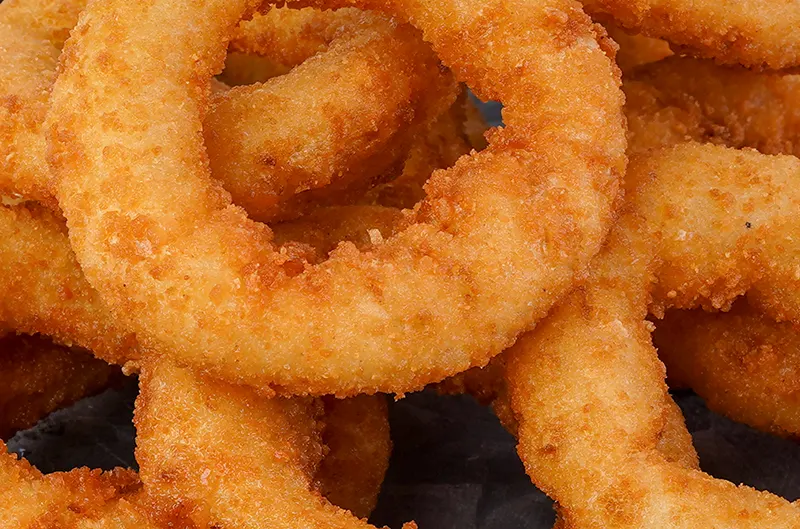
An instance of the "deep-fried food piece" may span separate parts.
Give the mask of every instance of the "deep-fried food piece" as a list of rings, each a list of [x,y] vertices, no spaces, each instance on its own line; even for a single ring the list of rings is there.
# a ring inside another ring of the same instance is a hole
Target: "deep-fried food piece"
[[[309,8],[275,7],[271,4],[265,4],[266,12],[254,14],[251,19],[241,21],[235,29],[231,38],[230,49],[237,52],[256,55],[291,68],[299,65],[317,53],[327,50],[330,44],[340,34],[371,19],[374,16],[359,9],[347,8],[334,11]]]
[[[669,311],[663,321],[658,321],[652,338],[661,359],[666,364],[669,379],[675,378],[695,391],[705,400],[709,408],[732,419],[780,436],[796,438],[800,436],[800,332],[790,323],[776,323],[751,308],[746,303],[738,302],[730,313],[707,313],[700,311]]]
[[[588,12],[602,21],[612,22],[630,31],[652,37],[664,39],[686,52],[727,64],[742,64],[749,67],[780,69],[800,65],[800,10],[793,1],[773,0],[740,0],[729,2],[682,0],[581,0]]]
[[[658,148],[690,140],[715,143],[732,147],[753,147],[766,154],[800,154],[800,76],[783,73],[755,72],[736,66],[728,67],[715,65],[710,61],[681,57],[675,57],[639,68],[630,76],[625,78],[623,88],[627,97],[625,108],[629,126],[629,153],[634,154],[650,148]]]
[[[284,269],[286,257],[269,246],[269,231],[248,219],[214,184],[204,162],[201,137],[202,94],[212,74],[221,68],[223,41],[251,5],[243,0],[207,3],[202,6],[152,0],[143,4],[111,0],[89,5],[65,50],[63,68],[52,93],[50,118],[51,166],[59,182],[59,202],[70,224],[70,240],[84,272],[114,313],[143,340],[182,363],[229,381],[287,393],[352,395],[360,392],[408,391],[487,361],[548,312],[598,250],[608,228],[625,164],[622,101],[616,69],[598,41],[600,36],[580,7],[566,0],[456,2],[358,2],[355,7],[377,7],[419,26],[443,61],[482,98],[504,102],[506,127],[494,132],[485,151],[461,159],[452,169],[435,173],[409,227],[366,254],[342,244],[325,262],[290,278]],[[162,60],[154,50],[169,50],[170,60]],[[114,114],[113,123],[99,117]]]
[[[4,507],[0,511],[0,525],[5,528],[22,529],[36,529],[44,527],[55,527],[75,529],[164,529],[168,527],[186,527],[180,517],[156,512],[151,508],[145,508],[138,478],[134,472],[120,470],[104,473],[83,468],[68,472],[43,475],[25,461],[7,453],[5,444],[0,441],[0,496]],[[168,519],[174,524],[157,525],[154,519],[157,514]]]
[[[287,74],[260,84],[236,87],[215,97],[204,122],[205,142],[212,173],[232,195],[234,203],[245,208],[253,219],[263,221],[279,220],[296,217],[318,204],[320,198],[353,187],[366,191],[376,180],[398,173],[414,138],[425,135],[431,121],[448,110],[457,96],[458,86],[414,28],[407,25],[395,26],[385,18],[360,12],[357,23],[338,29],[334,40],[326,51],[306,61]]]
[[[240,205],[262,220],[288,217],[322,197],[350,184],[359,186],[361,194],[373,181],[399,173],[413,138],[426,132],[429,122],[447,109],[459,90],[450,73],[442,69],[434,54],[410,26],[397,27],[386,19],[356,10],[347,10],[348,16],[311,10],[310,16],[331,28],[327,32],[317,27],[317,36],[333,47],[290,74],[265,84],[217,93],[204,127],[212,168]],[[0,194],[37,201],[57,210],[45,157],[45,143],[41,128],[64,34],[75,24],[82,0],[37,0],[30,5],[17,1],[0,4],[0,48],[8,51],[0,56],[0,83]],[[307,91],[303,89],[310,79],[324,88]],[[320,187],[332,188],[306,192],[295,198],[296,193]],[[305,26],[301,25],[285,33],[300,33]],[[272,120],[281,127],[264,126]]]
[[[402,210],[383,206],[354,205],[350,206],[334,206],[321,208],[299,219],[274,225],[275,244],[283,245],[293,242],[306,244],[314,248],[316,252],[314,262],[320,262],[343,241],[349,241],[360,249],[368,249],[381,243],[395,234],[404,217]]]
[[[482,404],[491,406],[504,428],[514,436],[518,436],[518,424],[512,408],[506,382],[504,361],[506,354],[494,358],[484,369],[474,368],[446,380],[436,385],[435,389],[442,394],[470,394]],[[668,394],[664,399],[664,422],[661,430],[657,435],[657,449],[667,461],[676,462],[689,468],[699,468],[698,456],[692,444],[692,439],[686,427],[681,410]]]
[[[628,33],[613,24],[606,24],[606,28],[609,34],[620,47],[616,56],[617,64],[626,76],[637,67],[645,64],[652,63],[673,55],[671,48],[666,41],[641,35]]]
[[[362,395],[346,399],[324,398],[324,427],[322,439],[329,451],[322,461],[315,477],[319,490],[331,503],[350,511],[359,518],[367,518],[374,508],[388,467],[392,446],[388,418],[388,407],[384,395]]]
[[[123,365],[127,359],[139,357],[139,345],[135,336],[115,323],[96,293],[86,281],[70,246],[64,221],[55,214],[36,204],[24,204],[16,206],[0,206],[0,293],[0,324],[9,329],[30,334],[40,333],[52,337],[57,343],[81,346],[109,362]]]
[[[327,502],[312,487],[312,472],[322,455],[322,445],[317,437],[319,410],[311,399],[264,399],[245,387],[227,385],[196,377],[193,373],[162,363],[145,365],[140,376],[141,392],[137,401],[135,420],[138,434],[136,455],[140,465],[140,474],[148,492],[164,505],[180,505],[198,527],[246,528],[285,527],[323,528],[372,527],[367,523]]]
[[[285,74],[314,55],[327,49],[332,41],[345,29],[359,24],[364,17],[364,12],[356,9],[342,9],[335,11],[323,11],[311,8],[295,9],[287,7],[270,7],[266,12],[256,14],[249,20],[243,20],[237,27],[230,43],[224,69],[219,78],[231,86],[243,85],[266,81],[276,76]]]
[[[0,194],[13,195],[18,194],[41,201],[54,208],[56,201],[46,186],[46,179],[41,176],[48,171],[45,159],[45,141],[42,131],[50,88],[56,76],[56,67],[61,46],[82,7],[82,2],[59,0],[6,0],[0,4]]]
[[[663,368],[651,343],[648,304],[657,307],[712,305],[725,306],[742,291],[760,291],[759,299],[768,307],[793,307],[796,287],[787,279],[785,266],[797,262],[789,235],[796,232],[800,197],[796,183],[800,161],[791,157],[775,157],[712,146],[685,144],[631,160],[626,184],[629,190],[623,212],[602,253],[594,260],[587,282],[563,300],[547,319],[516,343],[507,356],[507,375],[514,413],[520,424],[520,455],[531,478],[563,508],[567,527],[693,527],[797,527],[800,521],[799,507],[768,493],[734,485],[668,461],[657,450],[667,417],[659,404],[667,395]],[[800,314],[792,311],[793,320],[800,323]],[[781,292],[771,286],[783,285]]]
[[[418,137],[410,149],[401,174],[396,179],[376,186],[354,201],[359,203],[376,204],[399,208],[411,208],[425,197],[424,186],[434,170],[451,167],[460,157],[467,154],[473,149],[479,150],[485,148],[486,144],[483,134],[486,130],[486,125],[475,106],[468,98],[466,91],[462,91],[460,98],[453,105],[449,111],[442,114],[432,123],[426,134]]]
[[[89,351],[55,345],[47,338],[10,334],[0,338],[0,439],[7,439],[19,430],[27,429],[51,412],[70,405],[80,399],[100,392],[122,377],[119,368],[93,357]]]

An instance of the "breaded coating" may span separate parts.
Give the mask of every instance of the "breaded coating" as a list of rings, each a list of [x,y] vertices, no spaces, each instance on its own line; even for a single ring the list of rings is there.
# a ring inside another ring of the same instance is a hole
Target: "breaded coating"
[[[415,29],[355,9],[342,14],[304,9],[301,18],[313,18],[318,22],[280,31],[287,34],[302,32],[309,25],[333,47],[289,74],[269,82],[228,91],[215,89],[214,102],[203,126],[213,172],[240,205],[261,221],[295,217],[317,200],[349,186],[364,192],[372,183],[399,174],[416,135],[425,136],[430,122],[447,110],[460,89]],[[53,211],[58,209],[46,160],[42,125],[61,47],[67,31],[76,23],[83,0],[38,0],[32,5],[16,1],[2,3],[0,16],[0,72],[9,72],[0,81],[0,194],[41,202]],[[284,12],[293,10],[275,10],[279,17],[264,15],[265,20],[299,18]],[[240,44],[260,35],[240,34]],[[312,81],[323,89],[303,89]],[[327,30],[317,27],[327,18]]]
[[[506,370],[513,409],[520,428],[519,452],[533,481],[559,503],[563,516],[562,527],[598,528],[799,527],[800,513],[797,506],[776,496],[720,480],[666,458],[659,451],[665,423],[670,420],[659,403],[668,397],[663,368],[651,343],[648,307],[697,306],[707,303],[725,305],[743,290],[762,291],[765,285],[786,284],[784,266],[793,260],[788,235],[796,232],[800,194],[795,183],[800,161],[792,157],[775,157],[707,145],[685,144],[630,160],[627,182],[629,192],[623,212],[602,253],[594,261],[587,281],[573,292],[532,332],[522,337],[508,353]],[[793,288],[759,298],[771,306],[791,305],[782,301],[796,295]],[[800,314],[794,312],[793,321],[800,322]]]
[[[623,88],[627,97],[625,108],[629,127],[629,151],[631,155],[648,149],[662,147],[685,141],[707,142],[734,147],[752,147],[766,154],[800,154],[800,76],[784,73],[754,72],[738,66],[717,66],[710,61],[681,57],[673,57],[637,69],[624,80]]]
[[[425,186],[434,170],[450,168],[460,157],[470,153],[471,149],[480,150],[486,147],[485,135],[487,126],[476,107],[468,98],[466,90],[462,90],[458,100],[452,105],[449,111],[441,114],[431,124],[425,135],[416,136],[404,164],[402,172],[398,177],[388,182],[373,187],[362,196],[355,199],[356,203],[376,204],[399,208],[412,208],[425,197]]]
[[[87,282],[76,260],[68,239],[63,219],[40,206],[30,203],[16,206],[0,206],[0,293],[0,323],[2,327],[30,334],[40,333],[49,336],[58,343],[78,346],[87,349],[108,362],[120,364],[139,356],[139,345],[134,334],[127,331],[114,322],[96,292]]]
[[[507,352],[494,358],[484,369],[473,368],[434,386],[439,393],[448,395],[459,394],[469,394],[482,404],[491,406],[504,428],[517,438],[519,426],[513,411],[506,381],[504,362]],[[675,462],[688,468],[699,468],[698,457],[693,445],[691,436],[686,427],[681,410],[668,394],[663,400],[664,421],[661,430],[657,435],[658,440],[656,448],[667,461]]]
[[[587,12],[604,22],[612,22],[630,31],[651,37],[665,39],[682,51],[703,58],[712,58],[723,64],[741,64],[748,67],[780,69],[800,65],[800,11],[794,1],[778,0],[695,1],[691,0],[582,0]]]
[[[331,43],[342,31],[360,23],[364,15],[363,11],[355,9],[343,9],[335,11],[323,11],[313,8],[295,9],[287,7],[268,7],[268,11],[255,14],[251,19],[241,21],[230,42],[223,72],[219,75],[219,79],[231,86],[245,85],[264,81],[286,73],[317,53],[327,50]]]
[[[361,25],[374,17],[359,9],[341,9],[334,11],[309,8],[276,7],[267,3],[263,6],[266,10],[262,13],[257,13],[248,20],[244,20],[239,23],[231,37],[229,50],[259,56],[290,69],[300,64],[316,54],[327,50],[333,40],[343,33],[351,31],[353,26]]]
[[[273,225],[275,243],[281,247],[293,243],[301,243],[312,247],[315,252],[312,263],[320,262],[343,241],[348,241],[360,249],[368,249],[381,244],[387,239],[394,235],[404,218],[402,211],[396,208],[365,205],[323,207],[299,219]]]
[[[52,167],[59,180],[59,202],[70,225],[70,240],[85,273],[112,311],[147,345],[180,363],[232,382],[293,394],[338,394],[409,391],[486,362],[547,313],[598,250],[608,230],[626,160],[619,73],[600,44],[604,39],[577,4],[565,0],[449,2],[357,2],[356,7],[380,7],[419,27],[441,59],[483,99],[503,101],[506,127],[493,133],[487,148],[432,176],[410,226],[368,253],[341,244],[328,260],[295,276],[284,268],[287,258],[270,245],[270,232],[247,218],[209,177],[200,134],[207,80],[222,67],[224,43],[251,4],[242,0],[196,4],[163,0],[134,3],[113,0],[91,4],[64,50],[63,70],[52,92],[49,124]]]
[[[7,439],[20,430],[30,428],[47,415],[57,410],[68,406],[83,398],[100,392],[122,378],[119,368],[93,357],[90,352],[76,348],[68,348],[56,345],[42,337],[11,334],[0,338],[0,439]]]
[[[381,179],[399,173],[413,140],[418,136],[425,136],[432,120],[447,111],[455,100],[459,87],[415,29],[407,25],[397,27],[382,17],[362,13],[356,24],[339,30],[330,47],[284,75],[260,84],[237,87],[214,97],[204,124],[205,138],[212,173],[231,194],[234,203],[244,208],[253,219],[263,221],[285,220],[299,216],[330,194],[354,187],[365,190]]]
[[[6,445],[0,441],[0,498],[5,498],[0,515],[0,525],[5,528],[20,529],[60,528],[81,529],[163,529],[167,527],[186,527],[177,516],[162,516],[173,524],[155,524],[154,515],[161,514],[144,504],[139,481],[134,472],[118,469],[108,473],[83,468],[64,473],[55,473],[43,475],[25,461],[6,453]]]
[[[46,113],[49,90],[56,77],[56,67],[61,47],[69,31],[76,22],[84,2],[77,0],[6,0],[0,4],[0,195],[22,196],[43,202],[53,209],[57,206],[46,177],[48,170],[45,158],[45,140],[42,128]]]
[[[264,399],[247,388],[227,385],[196,377],[193,373],[162,363],[142,367],[140,396],[137,400],[135,420],[138,436],[136,455],[140,465],[140,476],[147,490],[157,501],[166,505],[180,504],[197,527],[263,528],[267,527],[298,528],[321,528],[372,527],[364,521],[327,502],[312,487],[313,469],[323,455],[318,420],[321,409],[310,399]]]
[[[346,399],[324,398],[324,428],[321,439],[329,451],[322,461],[315,477],[320,492],[333,504],[350,511],[359,518],[366,519],[375,507],[388,466],[392,448],[388,418],[388,406],[384,395],[362,395]]]
[[[692,389],[705,400],[709,408],[732,419],[783,437],[798,438],[800,434],[800,334],[792,323],[777,323],[759,313],[744,302],[737,302],[730,313],[708,313],[701,311],[669,311],[663,321],[657,321],[653,341],[667,370],[670,381],[674,378]]]

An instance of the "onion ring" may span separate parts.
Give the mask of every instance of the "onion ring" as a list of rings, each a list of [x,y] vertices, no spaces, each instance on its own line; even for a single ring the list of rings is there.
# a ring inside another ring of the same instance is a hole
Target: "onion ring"
[[[800,76],[769,72],[754,72],[738,66],[718,66],[709,61],[680,57],[674,57],[639,68],[624,80],[623,88],[627,97],[625,109],[629,126],[629,155],[685,141],[689,139],[735,147],[753,147],[766,154],[800,154]]]
[[[264,399],[247,388],[231,386],[197,378],[190,372],[157,361],[154,365],[144,364],[141,375],[141,392],[136,406],[137,450],[141,479],[158,504],[178,505],[198,527],[358,527],[373,527],[327,502],[312,489],[312,474],[315,460],[322,456],[322,448],[315,436],[319,411],[308,399]],[[266,483],[275,494],[263,494]]]
[[[513,411],[506,381],[504,360],[507,353],[494,358],[484,369],[473,368],[435,385],[436,392],[446,395],[467,394],[472,396],[481,404],[490,406],[504,428],[515,437],[519,437],[519,426]],[[656,435],[657,439],[656,449],[669,462],[673,462],[688,468],[699,468],[698,456],[692,444],[692,439],[686,427],[683,415],[680,409],[670,396],[666,395],[663,401],[663,411],[664,421],[661,431]]]
[[[727,64],[741,64],[748,67],[780,69],[800,65],[800,12],[792,2],[773,2],[757,0],[741,0],[734,2],[699,2],[687,0],[582,0],[587,12],[603,21],[612,22],[630,31],[652,37],[665,39],[681,51]]]
[[[341,247],[325,262],[289,279],[283,268],[286,258],[269,247],[270,232],[246,218],[213,183],[205,165],[200,131],[206,80],[221,67],[226,37],[250,5],[242,0],[182,9],[173,2],[162,10],[113,0],[89,5],[65,50],[62,70],[52,93],[50,118],[51,165],[59,180],[59,202],[70,224],[70,238],[82,267],[117,317],[122,316],[140,338],[180,363],[211,372],[225,380],[288,393],[350,395],[363,392],[411,390],[476,365],[485,363],[547,312],[596,252],[608,228],[625,159],[619,78],[580,7],[565,0],[536,3],[487,0],[478,5],[398,3],[391,11],[421,27],[440,57],[484,98],[504,101],[507,127],[494,133],[487,149],[433,175],[413,224],[368,254]],[[166,51],[198,60],[157,60],[156,50]],[[99,125],[108,112],[115,116],[113,126]],[[159,79],[159,83],[136,83],[140,78]],[[583,109],[577,121],[573,109]]]
[[[775,248],[782,234],[788,234],[800,202],[794,181],[800,169],[799,160],[715,147],[685,144],[630,160],[627,185],[631,192],[622,218],[593,266],[588,281],[562,302],[546,320],[509,350],[507,374],[513,409],[520,424],[520,455],[531,478],[565,510],[569,523],[582,527],[695,527],[699,526],[796,527],[800,513],[796,506],[776,496],[726,482],[667,461],[655,448],[666,418],[657,403],[667,395],[663,369],[649,338],[648,303],[659,309],[672,306],[725,305],[743,291],[760,291],[759,301],[780,310],[793,305],[791,290],[774,291],[769,287],[784,280],[786,262],[798,262]]]
[[[29,197],[42,202],[54,209],[57,205],[52,193],[48,191],[44,177],[48,172],[45,156],[45,140],[42,129],[46,113],[49,90],[56,77],[56,68],[60,49],[82,6],[81,2],[42,0],[7,0],[0,5],[0,193],[17,198],[21,196]]]
[[[47,335],[60,344],[75,345],[88,349],[104,360],[122,365],[129,359],[139,358],[140,350],[135,335],[121,328],[113,320],[97,294],[86,281],[69,244],[63,219],[41,206],[32,203],[9,207],[0,205],[0,262],[4,265],[0,277],[0,324],[18,332]]]
[[[244,87],[218,94],[205,123],[211,166],[240,203],[260,219],[290,216],[288,212],[307,204],[332,191],[324,190],[293,195],[300,191],[337,182],[337,187],[357,181],[362,189],[378,178],[398,171],[413,136],[427,129],[427,121],[442,113],[456,96],[456,84],[412,28],[395,26],[379,17],[355,10],[348,10],[353,27],[341,27],[346,17],[313,11],[314,18],[330,20],[326,39],[333,39],[332,48],[290,74],[263,85]],[[4,29],[0,43],[7,51],[0,61],[0,71],[9,73],[0,79],[0,164],[0,192],[12,197],[38,201],[57,210],[45,160],[45,144],[42,128],[50,88],[55,78],[57,59],[64,34],[76,23],[78,11],[84,6],[81,0],[40,0],[32,5],[9,1],[0,6],[0,23]],[[305,91],[301,89],[311,79],[324,84],[327,90]],[[279,120],[283,127],[264,127],[264,121]],[[361,94],[345,99],[342,94]]]
[[[268,10],[264,13],[257,13],[249,20],[244,20],[239,23],[231,37],[229,48],[231,51],[259,56],[281,65],[288,70],[297,66],[316,54],[327,50],[334,40],[349,28],[364,23],[365,12],[359,9],[342,9],[335,11],[324,11],[312,8],[295,9],[290,7],[276,7],[267,5]]]
[[[66,236],[66,228],[60,217],[33,203],[0,208],[0,232],[3,236],[0,252],[6,273],[0,275],[0,288],[5,294],[0,300],[0,323],[16,331],[43,334],[54,337],[58,342],[93,349],[96,355],[111,363],[122,365],[140,356],[139,346],[133,334],[123,330],[114,322],[90,285],[85,281]],[[275,241],[290,258],[294,268],[302,270],[305,262],[321,262],[341,241],[351,241],[360,249],[365,249],[391,236],[400,226],[404,216],[395,208],[366,205],[322,207],[303,218],[274,225]],[[452,115],[442,121],[447,126],[433,125],[430,138],[423,138],[412,153],[403,176],[399,180],[376,188],[379,199],[397,203],[415,201],[422,182],[420,175],[447,162],[453,148],[457,152],[467,152],[453,129],[461,129],[461,124]],[[375,200],[368,195],[364,200]]]
[[[325,427],[321,440],[329,451],[320,464],[315,477],[321,494],[331,503],[351,512],[358,518],[366,519],[377,504],[379,494],[389,463],[392,447],[389,428],[387,403],[384,395],[360,396],[345,399],[323,398]]]
[[[773,434],[796,439],[800,437],[800,408],[797,401],[800,366],[800,335],[791,323],[776,323],[743,303],[736,303],[731,313],[706,313],[702,311],[669,311],[664,320],[657,323],[653,338],[661,359],[666,364],[669,383],[675,378],[692,389],[705,400],[709,408],[732,419]]]
[[[339,29],[331,45],[325,52],[306,61],[286,75],[272,79],[263,84],[238,87],[214,97],[204,124],[205,138],[212,173],[231,194],[234,202],[245,209],[253,219],[263,221],[283,220],[298,216],[318,203],[318,198],[355,185],[360,189],[367,189],[378,179],[398,172],[413,138],[424,133],[433,117],[443,114],[455,100],[458,87],[414,29],[407,25],[397,27],[380,17],[360,12],[351,28]]]

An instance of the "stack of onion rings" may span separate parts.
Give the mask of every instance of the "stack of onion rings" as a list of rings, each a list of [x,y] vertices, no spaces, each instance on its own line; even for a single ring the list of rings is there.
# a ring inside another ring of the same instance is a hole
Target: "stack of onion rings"
[[[472,10],[453,4],[444,10],[461,13],[457,29],[441,25],[444,6],[402,5],[402,13],[423,29],[439,56],[482,96],[506,102],[506,128],[497,132],[483,152],[461,160],[448,172],[435,173],[426,186],[427,195],[401,232],[366,254],[341,246],[324,262],[295,277],[286,276],[286,257],[269,246],[270,233],[247,218],[212,181],[201,156],[187,157],[179,153],[202,152],[202,143],[192,131],[199,131],[203,89],[191,80],[212,74],[221,67],[221,46],[212,47],[213,36],[228,33],[251,6],[228,4],[190,20],[160,20],[157,30],[131,6],[104,5],[95,15],[83,17],[65,54],[64,67],[51,96],[50,132],[53,170],[59,182],[59,203],[70,225],[70,240],[85,273],[116,317],[135,330],[140,340],[176,360],[233,382],[251,384],[265,391],[301,394],[407,391],[488,360],[546,312],[597,250],[610,221],[618,177],[624,166],[621,101],[614,72],[585,15],[573,4],[554,2],[564,16],[553,16],[550,5],[520,5],[516,14],[499,1],[497,9]],[[188,46],[196,60],[191,68],[179,60],[166,72],[151,52],[170,38],[170,53]],[[493,35],[480,28],[486,25],[517,39],[525,19],[527,46],[494,46],[494,53],[476,53]],[[99,126],[96,117],[109,111],[99,83],[110,83],[127,104],[115,109],[114,130]],[[126,89],[120,78],[132,75],[166,79],[167,85]],[[587,80],[554,87],[552,71],[573,71],[576,63]],[[583,27],[584,37],[554,43],[550,37],[554,27]],[[174,124],[155,135],[142,137],[138,131],[160,121]],[[84,75],[91,75],[97,97],[70,87],[85,82]],[[594,112],[595,118],[572,121],[569,110],[577,107]],[[502,67],[524,65],[525,75],[502,76]],[[166,116],[160,110],[169,97],[184,101]],[[470,69],[460,64],[464,48],[476,50]],[[468,43],[454,47],[450,42],[464,31],[469,33]],[[115,63],[102,68],[89,67],[100,58]],[[113,194],[103,182],[117,172]],[[152,141],[118,142],[125,134]],[[532,287],[541,293],[534,301],[523,293]],[[108,39],[108,32],[125,32],[127,38]],[[520,94],[538,92],[536,105]],[[496,305],[498,291],[504,291],[502,312]],[[115,53],[113,43],[125,46],[127,53]],[[469,335],[450,331],[469,325]],[[132,51],[138,46],[151,51],[143,55]]]
[[[796,154],[793,71],[764,71],[800,65],[796,10],[775,2],[756,12],[753,1],[726,8],[673,1],[610,2],[559,0],[413,0],[173,1],[10,0],[0,6],[0,159],[0,263],[0,327],[3,333],[45,334],[61,345],[81,347],[141,378],[135,418],[139,472],[76,470],[46,476],[10,455],[0,457],[0,489],[10,499],[0,518],[8,527],[367,527],[392,449],[384,393],[404,394],[433,383],[441,393],[471,393],[492,406],[507,429],[519,438],[519,453],[532,479],[558,502],[558,527],[797,526],[797,507],[779,498],[703,475],[678,407],[670,396],[649,333],[669,309],[702,309],[716,314],[670,316],[660,330],[687,329],[663,339],[672,381],[693,387],[723,414],[781,435],[795,435],[793,387],[771,371],[793,372],[794,323],[800,325],[797,158],[767,154]],[[10,390],[4,426],[9,432],[106,385],[113,366],[61,349],[31,349],[8,360],[7,375],[22,374]],[[484,135],[462,83],[482,98],[503,102],[505,125]],[[70,369],[74,377],[58,382],[50,374]],[[619,45],[589,15],[609,26]],[[737,377],[750,383],[732,393]]]

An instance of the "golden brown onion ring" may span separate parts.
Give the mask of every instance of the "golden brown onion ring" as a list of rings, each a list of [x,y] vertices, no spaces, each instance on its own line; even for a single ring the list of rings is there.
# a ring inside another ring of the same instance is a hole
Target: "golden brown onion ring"
[[[204,127],[212,168],[238,203],[262,220],[296,216],[316,200],[349,185],[365,191],[372,182],[398,174],[415,135],[424,135],[430,121],[446,110],[459,89],[412,27],[397,27],[386,19],[356,10],[348,10],[348,17],[314,10],[303,11],[331,28],[330,32],[317,27],[318,37],[333,47],[286,76],[261,84],[216,94]],[[0,4],[0,47],[6,52],[0,55],[0,170],[0,192],[15,198],[37,200],[52,209],[57,208],[45,158],[45,143],[41,128],[64,34],[76,23],[82,0],[39,0],[29,4],[13,1]],[[312,79],[326,89],[307,92],[303,89]],[[303,32],[306,25],[282,30],[289,35]],[[241,41],[256,37],[247,33]],[[314,40],[306,31],[302,38]],[[272,20],[272,11],[262,18]]]
[[[482,98],[504,102],[506,127],[494,133],[486,150],[460,160],[451,170],[434,173],[410,226],[367,254],[341,245],[327,261],[291,278],[283,268],[287,258],[271,248],[269,231],[248,219],[213,182],[204,161],[200,132],[207,79],[221,68],[225,40],[251,5],[244,1],[211,2],[202,9],[146,2],[150,8],[113,0],[89,5],[65,51],[63,69],[51,97],[50,131],[52,166],[59,179],[59,202],[70,224],[70,238],[83,269],[116,316],[125,318],[143,342],[166,353],[174,360],[230,381],[282,392],[349,395],[360,392],[408,391],[487,361],[548,311],[596,252],[607,231],[625,162],[621,93],[615,67],[598,42],[599,35],[579,6],[566,0],[537,2],[489,0],[479,3],[357,3],[356,7],[383,7],[420,27],[442,60]],[[191,61],[157,59],[166,49],[172,57],[194,57]],[[157,83],[127,83],[134,78],[160,79]]]
[[[664,320],[656,323],[653,341],[659,352],[659,356],[666,365],[670,384],[674,378],[692,389],[705,400],[709,408],[732,419],[780,436],[795,438],[800,437],[800,406],[798,402],[800,390],[800,334],[790,322],[777,323],[755,311],[745,303],[738,302],[730,313],[706,313],[702,311],[668,311]]]
[[[141,479],[158,505],[180,505],[197,527],[214,527],[261,528],[265,527],[298,528],[372,527],[364,521],[329,503],[314,489],[312,481],[314,467],[322,456],[322,445],[316,435],[321,410],[312,399],[264,399],[248,388],[228,385],[197,377],[192,372],[160,362],[152,365],[146,363],[141,374],[141,392],[136,406],[137,450]]]
[[[587,11],[602,21],[612,22],[625,29],[651,37],[665,39],[680,50],[705,58],[714,58],[718,63],[741,64],[747,67],[780,69],[800,65],[800,12],[794,2],[779,0],[739,0],[728,2],[681,0],[582,0]]]
[[[622,216],[603,251],[594,262],[587,282],[562,301],[550,316],[509,351],[507,374],[512,405],[520,426],[520,454],[532,479],[562,506],[568,527],[796,527],[800,521],[798,506],[773,495],[723,481],[669,461],[656,449],[667,418],[658,404],[667,394],[663,368],[651,343],[647,308],[688,307],[703,305],[725,306],[743,291],[757,292],[763,305],[800,322],[795,301],[796,287],[773,290],[772,285],[792,285],[785,266],[796,263],[798,250],[786,237],[796,232],[800,197],[796,183],[800,161],[791,157],[775,157],[712,146],[685,144],[631,160],[628,175],[629,196]]]
[[[673,57],[637,69],[624,80],[623,87],[627,97],[625,108],[629,126],[629,155],[690,140],[736,147],[753,147],[766,154],[800,154],[800,76],[773,72],[754,72],[738,66],[717,66],[710,61],[681,57]]]
[[[100,392],[122,378],[118,368],[93,357],[89,351],[59,346],[44,337],[10,334],[0,338],[0,439],[7,439],[18,431],[30,428],[47,415],[59,409],[66,407],[83,398]]]

